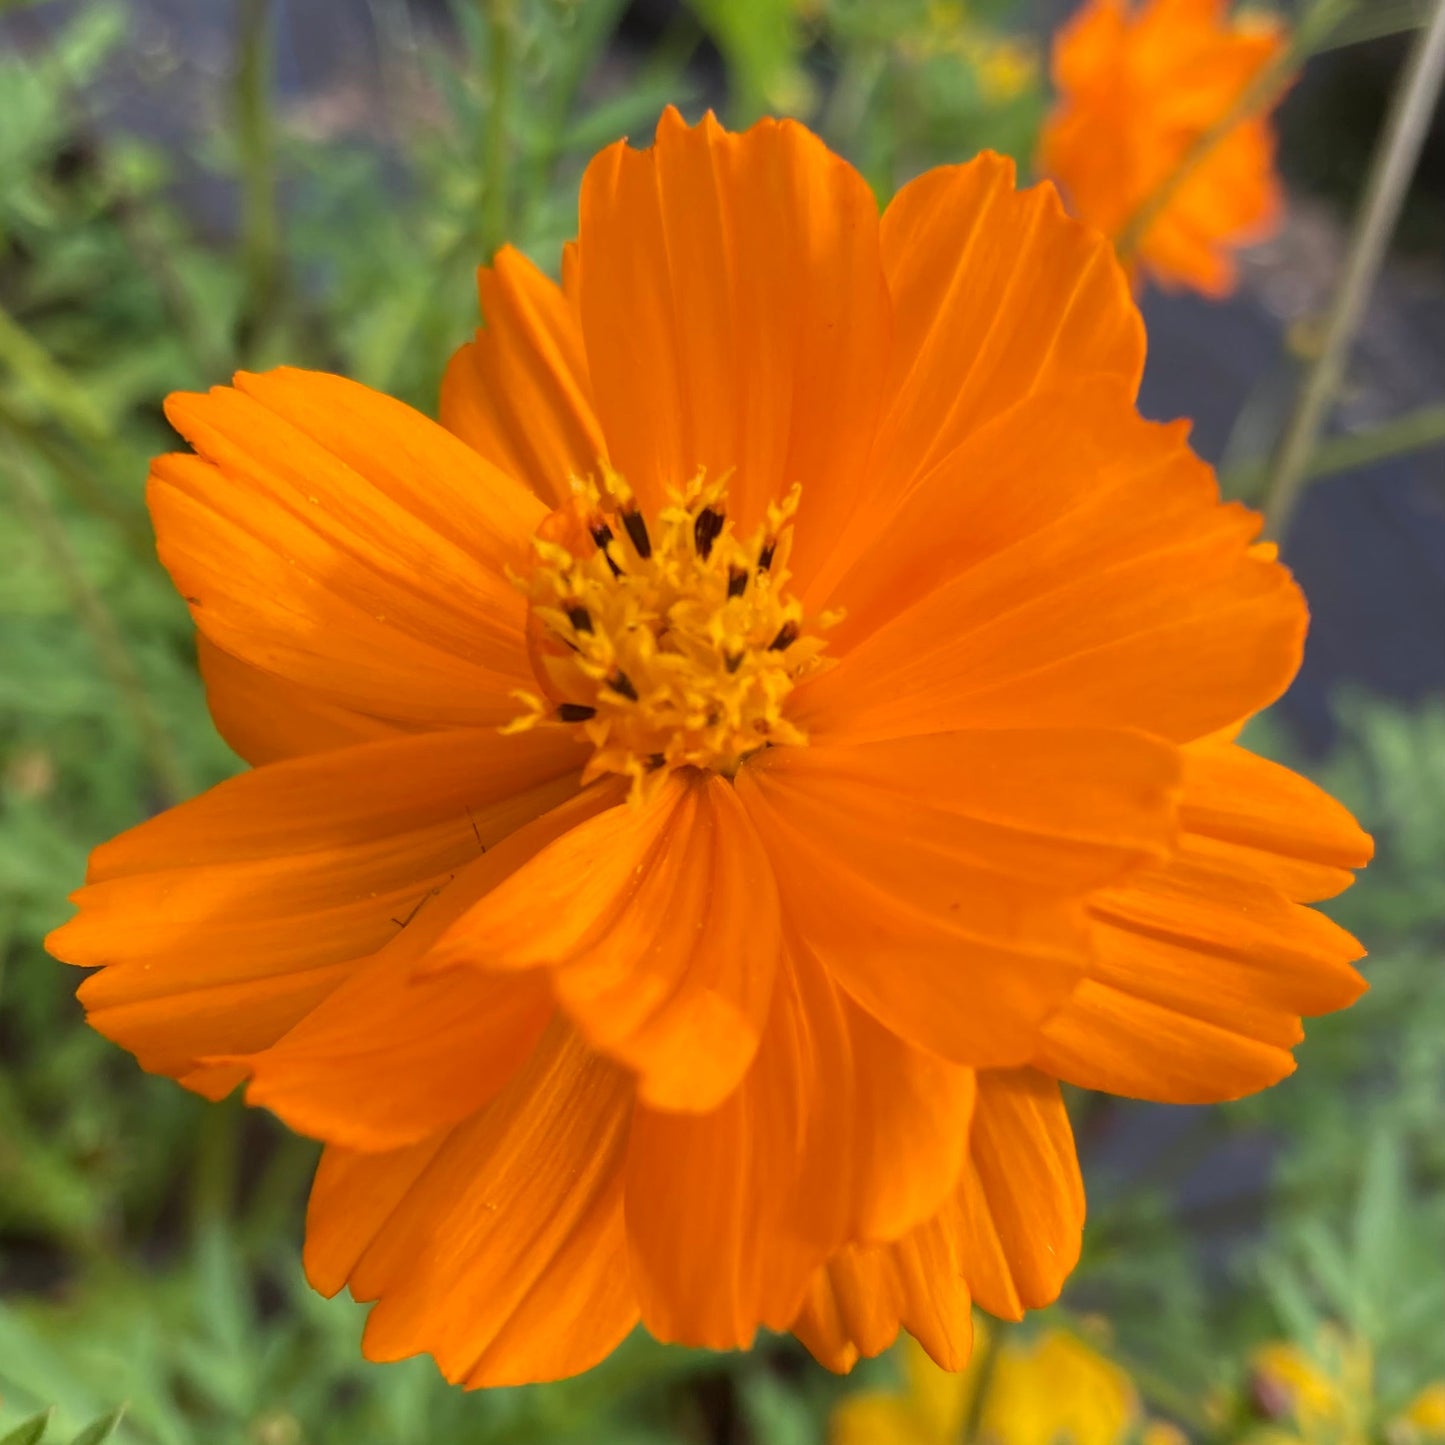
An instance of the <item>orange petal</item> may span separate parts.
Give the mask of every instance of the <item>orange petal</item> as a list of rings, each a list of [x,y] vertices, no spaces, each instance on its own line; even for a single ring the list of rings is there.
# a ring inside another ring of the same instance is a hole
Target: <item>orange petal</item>
[[[368,1359],[392,1360],[423,1352],[433,1355],[447,1380],[476,1388],[557,1379],[589,1368],[610,1353],[635,1324],[638,1314],[629,1284],[622,1209],[622,1163],[628,1127],[630,1087],[625,1075],[584,1048],[571,1029],[559,1024],[547,1032],[525,1067],[489,1106],[450,1132],[395,1153],[370,1155],[328,1148],[311,1197],[306,1252],[307,1275],[322,1293],[333,1294],[348,1280],[357,1299],[376,1299],[362,1342]]]
[[[796,535],[795,566],[813,539],[822,547],[856,503],[877,410],[887,348],[887,296],[879,258],[877,206],[862,177],[799,124],[764,120],[742,135],[726,134],[710,115],[692,129],[669,107],[648,151],[617,144],[593,159],[583,180],[580,205],[580,310],[598,412],[612,461],[650,508],[704,467],[713,478],[729,473],[729,512],[745,534],[759,522],[766,504],[800,481],[806,499]]]
[[[270,1109],[295,1130],[346,1148],[375,1151],[393,1150],[459,1122],[489,1102],[508,1082],[530,1054],[556,1007],[540,981],[458,971],[416,981],[385,952],[350,977],[268,1049],[240,1060],[252,1080],[245,1094],[249,1104]]]
[[[1246,884],[1228,874],[1186,861],[1112,892],[1100,906],[1092,974],[1046,1027],[1037,1065],[1079,1086],[1163,1102],[1204,1103],[1237,1098],[1276,1083],[1295,1067],[1289,1051],[1302,1037],[1299,1017],[1346,1007],[1365,987],[1349,963],[1363,952],[1353,938],[1321,915],[1292,903],[1266,886]]]
[[[1140,733],[1091,729],[1022,728],[1011,730],[946,733],[849,747],[816,743],[808,747],[769,751],[746,770],[745,779],[775,792],[793,821],[823,840],[833,836],[832,797],[846,788],[848,811],[861,829],[874,828],[877,837],[900,831],[949,853],[959,866],[1034,883],[1051,892],[1085,891],[1117,878],[1146,861],[1163,861],[1171,851],[1181,751]]]
[[[859,1357],[875,1357],[893,1344],[901,1327],[909,1331],[941,1368],[956,1371],[967,1365],[973,1342],[971,1301],[959,1251],[960,1238],[933,1219],[892,1245],[847,1246],[814,1275],[801,1313],[792,1324],[792,1331],[825,1367],[840,1373],[850,1370]]]
[[[1061,408],[1050,426],[1034,416],[1035,442],[1010,430],[1009,462],[980,463],[1011,484],[997,491],[964,484],[964,504],[996,495],[999,521],[986,520],[995,503],[962,512],[946,497],[958,474],[944,466],[925,486],[941,493],[907,512],[909,530],[887,537],[895,575],[917,554],[916,601],[854,644],[837,666],[800,687],[796,717],[806,731],[859,741],[972,727],[1051,726],[1133,727],[1181,742],[1204,736],[1264,706],[1281,693],[1297,669],[1307,617],[1303,602],[1286,569],[1249,552],[1258,519],[1238,506],[1219,506],[1211,474],[1186,448],[1183,428],[1145,424],[1117,403],[1105,413],[1103,393],[1086,387],[1073,401],[1099,411],[1098,426]],[[1033,476],[1053,466],[1068,482],[1045,492],[1055,509],[1033,510],[1033,484],[1011,470],[1016,460],[1034,463]],[[952,563],[930,538],[959,541],[965,565]],[[984,540],[977,548],[962,538],[973,515]],[[862,601],[874,610],[887,589],[874,585]],[[850,605],[849,589],[841,584],[835,598]],[[1108,453],[1098,474],[1087,462]]]
[[[660,1340],[724,1349],[749,1347],[758,1325],[784,1329],[796,1313],[812,1273],[842,1241],[850,1202],[827,1178],[823,1157],[834,1137],[824,1103],[837,1076],[838,1041],[835,1019],[819,1013],[812,989],[792,966],[782,971],[765,1035],[751,1070],[716,1111],[697,1116],[637,1107],[629,1147],[626,1209],[633,1278],[645,1325]]]
[[[1035,565],[1040,570],[1106,567],[1217,521],[1218,493],[1211,471],[1189,451],[1184,426],[1147,424],[1138,415],[1130,383],[1114,375],[1084,375],[1026,396],[967,435],[920,476],[890,514],[874,518],[870,529],[834,546],[824,573],[813,580],[809,601],[818,610],[838,603],[846,615],[828,634],[829,656],[838,656],[913,604],[973,568],[986,568],[1001,587],[1009,569]]]
[[[770,866],[731,784],[717,775],[699,774],[687,782],[674,775],[646,807],[623,804],[569,832],[510,877],[452,929],[436,951],[436,964],[471,963],[490,969],[551,969],[556,996],[590,1044],[637,1072],[640,1099],[660,1109],[710,1110],[731,1092],[753,1059],[767,1016],[781,944],[778,908]]]
[[[400,738],[284,762],[242,775],[94,850],[77,917],[50,935],[47,947],[65,961],[104,968],[83,983],[80,994],[97,1029],[136,1053],[143,1068],[182,1077],[213,1055],[247,1053],[268,1046],[331,991],[358,961],[386,945],[452,876],[512,831],[577,791],[576,744],[554,732],[505,739],[492,732],[456,732]],[[241,1075],[235,1070],[203,1081],[208,1092],[225,1093]]]
[[[478,284],[485,327],[453,356],[442,382],[439,420],[492,464],[525,484],[550,507],[560,506],[570,495],[569,478],[593,473],[606,448],[593,409],[584,346],[575,311],[560,288],[512,246],[497,251],[491,266],[479,269]]]
[[[1371,844],[1344,810],[1302,779],[1229,743],[1205,741],[1185,749],[1184,837],[1180,857],[1095,896],[1095,956],[1088,979],[1047,1026],[1038,1065],[1081,1086],[1150,1099],[1197,1104],[1239,1097],[1278,1081],[1294,1068],[1289,1050],[1303,1037],[1299,1018],[1346,1007],[1365,986],[1351,964],[1363,952],[1351,935],[1292,898],[1336,891],[1334,879],[1367,860]]]
[[[1294,1060],[1286,1048],[1259,1040],[1088,978],[1084,980],[1062,1012],[1049,1025],[1037,1061],[1041,1068],[1080,1087],[1135,1098],[1174,1103],[1209,1103],[1239,1098],[1269,1086],[1294,1071]]]
[[[1084,918],[1076,898],[979,863],[984,831],[973,820],[1004,800],[982,782],[973,819],[966,781],[952,795],[939,777],[967,779],[972,764],[982,772],[995,759],[1017,779],[1020,744],[1000,733],[993,738],[956,735],[911,749],[851,750],[774,749],[739,773],[737,788],[774,862],[785,916],[834,977],[865,1009],[907,1040],[970,1067],[994,1067],[1029,1058],[1042,1020],[1062,1002],[1084,970]],[[1167,771],[1153,745],[1141,741],[1139,749],[1101,747],[1096,756],[1101,767],[1119,766],[1122,849],[1146,848],[1167,826]],[[1003,816],[1016,824],[1040,818],[1042,809],[1021,801]],[[1041,744],[1037,756],[1048,777],[1059,777],[1050,764],[1067,753]],[[1019,869],[1030,848],[1020,831],[1012,864]],[[943,774],[919,766],[927,756],[947,767]],[[1099,864],[1086,859],[1084,875]]]
[[[945,1209],[940,1227],[957,1230],[965,1277],[976,1302],[995,1316],[1016,1319],[1025,1311],[1053,1303],[1080,1255],[1086,1201],[1069,1119],[1057,1083],[1032,1069],[980,1073],[970,1149],[971,1162],[955,1200]]]
[[[646,1323],[660,1337],[724,1347],[747,1343],[759,1323],[786,1328],[821,1260],[850,1239],[896,1239],[936,1212],[955,1188],[965,1162],[974,1091],[973,1073],[911,1047],[882,1028],[838,990],[808,953],[793,948],[758,1057],[739,1089],[714,1114],[688,1117],[638,1109],[629,1165],[628,1216],[635,1270]]]
[[[416,968],[439,938],[484,895],[556,838],[616,803],[618,786],[603,784],[579,792],[491,846],[406,918],[404,929],[372,958],[357,966],[341,986],[266,1051],[225,1060],[250,1074],[247,1102],[270,1108],[295,1130],[350,1148],[390,1151],[465,1119],[495,1096],[526,1059],[556,1008],[543,979],[454,970],[435,975]]]
[[[1106,238],[1068,218],[1050,184],[1016,192],[1013,161],[985,152],[966,164],[932,169],[903,187],[888,205],[881,226],[882,253],[894,310],[895,339],[889,405],[874,457],[883,494],[898,497],[968,435],[1030,395],[1096,372],[1118,377],[1133,396],[1143,369],[1144,328],[1125,277]]]
[[[1352,870],[1363,867],[1373,855],[1373,842],[1341,804],[1299,774],[1237,746],[1203,741],[1184,750],[1186,792],[1181,819],[1195,849],[1201,848],[1212,861],[1235,860],[1237,867],[1274,886],[1299,903],[1335,896],[1352,882]]]
[[[1174,195],[1168,207],[1148,229],[1138,249],[1142,265],[1164,288],[1188,287],[1214,299],[1230,295],[1237,285],[1237,269],[1231,249],[1267,239],[1277,228],[1284,214],[1284,193],[1274,173],[1274,142],[1267,122],[1258,120],[1240,126],[1220,141]]]
[[[201,633],[197,635],[199,665],[212,719],[219,733],[235,753],[253,766],[397,735],[397,724],[342,708],[302,683],[290,681],[234,658]]]
[[[894,1241],[935,1212],[954,1188],[964,1168],[975,1094],[975,1074],[927,1052],[910,1046],[839,991],[847,1064],[834,1075],[819,1112],[832,1115],[833,1124],[817,1126],[827,1140],[820,1147],[819,1187],[831,1189],[852,1202],[846,1237],[864,1241]],[[810,1015],[815,1021],[822,1009],[815,1006]]]
[[[1038,165],[1061,185],[1073,215],[1117,238],[1129,222],[1167,186],[1199,139],[1225,119],[1249,84],[1286,44],[1283,27],[1257,19],[1235,22],[1215,0],[1153,0],[1127,10],[1116,0],[1091,0],[1055,37],[1052,68],[1060,99],[1042,132]],[[1167,286],[1183,284],[1217,297],[1233,289],[1235,271],[1229,248],[1266,235],[1282,213],[1267,122],[1257,119],[1235,126],[1167,197],[1135,247],[1139,264]]]
[[[1085,1201],[1070,1127],[1056,1083],[1027,1069],[979,1073],[968,1164],[954,1193],[937,1214],[892,1244],[842,1248],[813,1278],[793,1330],[823,1364],[837,1371],[849,1370],[858,1357],[874,1357],[892,1344],[900,1328],[908,1329],[941,1368],[958,1371],[967,1363],[972,1346],[971,1299],[997,1315],[1013,1319],[1056,1298],[1080,1253]]]
[[[162,456],[154,465],[148,494],[162,558],[203,632],[219,647],[245,662],[312,689],[340,707],[378,717],[429,725],[504,722],[517,710],[509,692],[529,677],[523,639],[524,603],[505,571],[526,564],[530,535],[543,514],[542,504],[437,425],[398,403],[339,378],[295,370],[237,377],[237,388],[169,398],[168,416],[201,456]]]

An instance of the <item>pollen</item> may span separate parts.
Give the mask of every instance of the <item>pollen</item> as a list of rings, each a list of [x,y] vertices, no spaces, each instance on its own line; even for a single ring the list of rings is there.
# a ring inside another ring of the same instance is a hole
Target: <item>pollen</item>
[[[553,725],[570,726],[594,748],[583,782],[611,773],[632,778],[634,798],[644,797],[672,770],[689,766],[733,776],[748,757],[771,745],[803,745],[807,738],[786,716],[785,702],[797,681],[825,667],[823,630],[837,620],[837,613],[809,620],[789,590],[787,564],[800,491],[796,486],[746,539],[738,536],[728,514],[726,477],[709,481],[700,473],[651,517],[645,516],[624,478],[604,467],[601,478],[573,479],[571,500],[547,517],[534,540],[535,563],[529,575],[517,580],[529,599],[529,646],[541,693],[518,693],[525,710],[507,730]]]

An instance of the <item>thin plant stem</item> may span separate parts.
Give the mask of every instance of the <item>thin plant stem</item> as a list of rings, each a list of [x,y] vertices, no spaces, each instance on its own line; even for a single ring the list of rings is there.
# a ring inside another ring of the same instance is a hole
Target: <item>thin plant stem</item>
[[[1278,542],[1285,531],[1301,491],[1313,451],[1336,398],[1352,342],[1382,264],[1419,157],[1445,74],[1445,0],[1436,0],[1429,24],[1418,36],[1380,136],[1320,353],[1307,376],[1273,462],[1265,493],[1266,533]]]
[[[508,240],[510,223],[510,182],[509,149],[513,99],[517,20],[514,0],[480,0],[488,34],[488,91],[486,117],[482,135],[480,240],[483,260],[488,260]]]
[[[244,1228],[249,1239],[260,1245],[282,1234],[294,1224],[298,1212],[304,1204],[308,1184],[317,1167],[318,1147],[312,1140],[283,1131],[274,1141],[271,1152],[248,1199]]]
[[[1353,7],[1353,0],[1315,0],[1281,53],[1259,71],[1224,114],[1192,143],[1178,164],[1124,224],[1116,241],[1117,255],[1127,265],[1134,260],[1148,231],[1182,188],[1221,143],[1242,124],[1267,110],[1282,94],[1306,58],[1324,45]]]
[[[241,256],[250,331],[248,349],[254,350],[267,337],[280,303],[281,271],[281,230],[276,189],[274,127],[271,107],[272,41],[271,0],[240,0],[233,98],[242,192]]]
[[[976,1377],[959,1445],[973,1445],[978,1439],[1003,1343],[1011,1328],[1010,1321],[993,1321],[990,1331],[976,1359]]]
[[[193,1226],[199,1237],[207,1228],[226,1221],[234,1211],[240,1174],[241,1141],[244,1107],[238,1092],[205,1111],[192,1163],[190,1206]]]
[[[155,709],[119,627],[99,592],[90,582],[47,495],[15,448],[8,448],[8,470],[14,494],[40,542],[63,581],[79,619],[90,636],[103,667],[136,726],[161,804],[168,806],[184,799],[192,790],[176,756],[174,746]]]
[[[1314,448],[1305,467],[1303,481],[1310,481],[1348,471],[1382,460],[1445,444],[1445,404],[1436,404],[1417,409],[1391,421],[1363,431],[1326,440]],[[1226,470],[1221,479],[1224,490],[1230,495],[1248,498],[1269,476],[1269,464],[1264,461],[1244,463]]]
[[[1317,48],[1325,50],[1356,44],[1419,28],[1424,25],[1428,0],[1382,0],[1376,0],[1376,4],[1367,11],[1353,16],[1332,35],[1327,43]]]
[[[519,207],[524,222],[553,181],[558,161],[562,155],[568,122],[583,86],[598,55],[607,50],[609,39],[621,19],[624,0],[594,0],[585,10],[579,7],[576,20],[578,30],[559,58],[555,77],[546,100],[546,118],[537,141],[530,147],[520,188]],[[673,20],[687,13],[679,8]]]
[[[880,46],[851,47],[846,54],[839,72],[832,86],[819,123],[819,131],[830,143],[843,149],[851,147],[866,115],[870,98],[882,79],[887,65],[886,50]]]

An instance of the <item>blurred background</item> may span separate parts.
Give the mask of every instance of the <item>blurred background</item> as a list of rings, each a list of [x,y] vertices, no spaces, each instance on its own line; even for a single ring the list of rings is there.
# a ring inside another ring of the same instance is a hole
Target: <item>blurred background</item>
[[[311,1295],[299,1269],[301,1217],[314,1151],[259,1113],[201,1103],[86,1030],[73,993],[77,977],[42,952],[92,845],[239,767],[206,718],[186,612],[156,563],[142,496],[148,457],[171,446],[161,397],[281,361],[339,371],[433,411],[442,366],[476,324],[473,268],[507,239],[551,269],[575,227],[576,185],[588,156],[624,133],[645,141],[665,103],[739,124],[765,112],[799,115],[862,169],[882,200],[921,168],[1001,148],[1028,170],[1049,97],[1048,52],[1066,0],[0,0],[0,1442],[146,1445],[463,1445],[502,1441],[807,1445],[839,1430],[841,1400],[901,1380],[895,1357],[834,1380],[787,1339],[738,1357],[661,1349],[640,1338],[580,1381],[474,1396],[448,1388],[428,1360],[372,1367],[359,1358],[360,1308]],[[1326,784],[1378,837],[1380,859],[1332,911],[1368,943],[1371,992],[1350,1012],[1314,1024],[1297,1075],[1260,1098],[1219,1109],[1166,1109],[1095,1098],[1071,1098],[1091,1200],[1084,1259],[1060,1307],[1047,1316],[1126,1372],[1130,1404],[1122,1423],[1002,1436],[997,1445],[1107,1445],[1173,1428],[1194,1441],[1295,1438],[1336,1445],[1445,1439],[1445,1399],[1432,1416],[1419,1393],[1445,1377],[1445,235],[1445,125],[1437,116],[1283,551],[1311,597],[1314,631],[1299,684],[1249,740]],[[1146,414],[1195,419],[1195,442],[1231,495],[1259,500],[1272,450],[1319,345],[1378,131],[1427,0],[1356,0],[1317,43],[1277,118],[1289,214],[1277,237],[1243,255],[1241,288],[1228,302],[1147,291]]]

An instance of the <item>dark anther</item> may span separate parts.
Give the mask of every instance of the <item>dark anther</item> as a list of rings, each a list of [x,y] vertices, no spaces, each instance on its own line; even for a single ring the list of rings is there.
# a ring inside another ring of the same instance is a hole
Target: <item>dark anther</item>
[[[640,512],[634,509],[621,512],[621,519],[627,533],[640,557],[646,559],[650,557],[652,549],[650,539],[645,522]]]
[[[656,770],[664,765],[666,760],[664,754],[660,753],[651,753],[648,758],[648,765],[651,770]]]
[[[695,548],[700,557],[706,561],[709,556],[715,541],[721,532],[724,524],[724,515],[710,507],[706,507],[696,515],[694,525],[694,538]]]
[[[633,684],[624,672],[620,670],[607,680],[607,685],[616,692],[632,701],[637,701],[639,696]]]
[[[590,534],[594,542],[604,556],[614,577],[622,576],[621,569],[608,550],[609,546],[613,539],[613,534],[610,528],[604,523],[598,523],[590,527]]]
[[[746,589],[748,578],[748,574],[745,569],[732,566],[729,570],[727,593],[728,597],[740,597]]]
[[[760,552],[757,565],[760,572],[765,572],[769,570],[773,561],[777,545],[777,538],[768,540]]]
[[[769,645],[769,650],[782,651],[789,647],[799,636],[799,628],[795,622],[790,621],[785,623]]]
[[[596,708],[589,705],[563,702],[558,706],[557,711],[558,718],[564,722],[582,722],[594,717],[596,713]]]
[[[586,608],[579,605],[574,605],[566,609],[566,616],[576,631],[590,634],[593,630],[591,618]]]
[[[726,671],[730,674],[735,674],[743,659],[743,653],[728,654],[725,659],[725,665]]]

